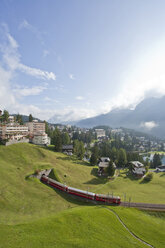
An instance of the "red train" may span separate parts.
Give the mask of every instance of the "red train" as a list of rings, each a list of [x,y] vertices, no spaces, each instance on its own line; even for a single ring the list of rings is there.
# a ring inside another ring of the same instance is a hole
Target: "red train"
[[[109,195],[97,194],[90,192],[78,189],[71,187],[69,187],[50,178],[44,175],[41,176],[41,181],[51,186],[60,190],[68,193],[74,195],[84,198],[96,201],[109,203],[112,204],[120,204],[121,202],[121,200],[119,196],[113,196],[113,197]]]

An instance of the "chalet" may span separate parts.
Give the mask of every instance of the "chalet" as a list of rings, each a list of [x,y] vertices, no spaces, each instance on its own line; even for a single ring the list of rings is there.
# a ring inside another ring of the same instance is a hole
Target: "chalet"
[[[73,155],[73,145],[71,144],[67,145],[63,145],[62,148],[62,152],[66,154],[67,155]]]
[[[131,173],[136,177],[139,178],[143,177],[146,172],[145,166],[140,162],[138,161],[132,161],[128,163],[130,164],[129,165]]]
[[[101,175],[105,175],[105,169],[109,166],[110,158],[108,157],[102,157],[99,159],[98,166],[98,175],[101,176]]]
[[[165,172],[165,165],[160,165],[162,166],[158,166],[155,170],[155,172]]]

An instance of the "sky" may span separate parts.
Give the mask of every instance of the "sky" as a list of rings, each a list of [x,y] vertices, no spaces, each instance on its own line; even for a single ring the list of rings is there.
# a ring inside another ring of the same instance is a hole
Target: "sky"
[[[54,123],[73,121],[106,113],[115,108],[134,108],[142,100],[147,97],[162,97],[165,93],[165,0],[59,0],[30,0],[26,1],[16,0],[0,0],[0,109],[6,109],[11,113],[30,114],[43,120],[51,119]]]

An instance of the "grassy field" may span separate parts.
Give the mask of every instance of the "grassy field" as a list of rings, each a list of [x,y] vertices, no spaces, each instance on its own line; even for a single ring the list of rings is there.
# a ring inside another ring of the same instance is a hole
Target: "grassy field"
[[[131,231],[137,235],[137,236],[151,244],[155,247],[161,247],[163,248],[165,243],[165,234],[164,236],[165,230],[165,212],[144,211],[142,211],[135,209],[132,212],[132,209],[126,208],[116,208],[115,210],[116,212]]]
[[[56,169],[60,178],[64,182],[68,185],[82,189],[95,192],[100,193],[119,195],[123,200],[126,193],[126,199],[128,202],[130,197],[132,201],[136,202],[155,203],[165,203],[165,196],[164,198],[165,190],[165,173],[155,173],[152,181],[148,183],[143,183],[141,179],[135,179],[131,176],[127,177],[127,170],[121,171],[118,177],[114,180],[108,180],[105,178],[97,178],[97,167],[92,167],[88,164],[80,161],[75,160],[72,158],[64,157],[60,154],[58,158],[59,165]]]
[[[82,248],[86,247],[93,248],[104,248],[111,247],[109,248],[127,247],[132,248],[139,247],[148,247],[134,238],[121,224],[113,213],[101,207],[79,207],[72,209],[66,210],[53,216],[50,218],[46,218],[26,224],[12,225],[0,225],[0,247],[13,248],[23,248],[21,247],[30,248],[42,247],[57,248]],[[113,208],[123,220],[130,230],[144,240],[158,248],[164,248],[164,243],[165,223],[164,221],[165,215],[162,214],[157,216],[149,213],[131,209],[126,209],[118,207],[120,208]]]
[[[113,213],[100,207],[80,207],[75,209],[71,209],[58,214],[50,218],[44,219],[30,223],[13,226],[14,225],[8,226],[0,225],[0,247],[15,248],[15,247],[20,248],[24,247],[27,248],[45,247],[54,248],[69,248],[73,247],[78,248],[82,248],[87,247],[92,248],[104,248],[111,247],[115,248],[122,247],[127,247],[131,248],[140,247],[148,247],[134,238],[129,233],[121,224]],[[119,208],[117,212],[122,216],[127,224],[132,230],[137,232],[144,240],[154,245],[158,248],[164,248],[163,235],[165,231],[165,226],[160,226],[162,222],[161,218],[153,216],[150,219],[146,213],[131,209],[127,210]],[[141,226],[139,229],[139,222],[141,222]],[[138,216],[140,216],[140,221],[138,220]],[[149,228],[147,233],[146,228]],[[159,231],[160,227],[161,227],[160,234]],[[158,233],[160,238],[158,240]]]
[[[131,236],[123,227],[112,212],[99,206],[95,206],[84,203],[74,199],[64,193],[54,190],[43,184],[37,178],[28,178],[36,169],[54,168],[56,177],[66,184],[79,188],[102,193],[113,192],[121,196],[126,190],[128,195],[133,195],[133,199],[146,202],[159,202],[165,203],[164,195],[165,177],[164,173],[154,174],[154,180],[148,184],[142,184],[140,180],[136,180],[126,177],[126,171],[122,171],[116,179],[112,181],[107,181],[107,179],[97,177],[97,167],[92,167],[87,163],[82,162],[70,157],[36,146],[28,144],[19,144],[6,147],[0,145],[0,248],[39,247],[57,247],[61,248],[80,247],[147,247]],[[157,247],[163,248],[165,227],[165,215],[145,212],[120,207],[110,208],[115,210],[130,229],[146,241],[153,244]]]
[[[165,173],[154,174],[154,179],[150,182],[145,184],[140,182],[142,180],[135,180],[126,176],[126,172],[121,172],[118,178],[112,181],[107,181],[107,179],[97,177],[97,167],[92,167],[87,163],[82,162],[70,157],[29,144],[19,144],[6,147],[0,145],[0,223],[19,223],[50,215],[69,208],[82,204],[84,204],[72,199],[64,194],[60,193],[42,184],[39,180],[27,178],[31,174],[37,169],[50,168],[54,168],[61,181],[71,186],[90,191],[102,193],[112,193],[119,195],[123,198],[123,194],[126,193],[127,201],[130,196],[131,197],[131,201],[161,203],[165,203],[164,192],[165,194]],[[49,202],[46,207],[44,205]]]

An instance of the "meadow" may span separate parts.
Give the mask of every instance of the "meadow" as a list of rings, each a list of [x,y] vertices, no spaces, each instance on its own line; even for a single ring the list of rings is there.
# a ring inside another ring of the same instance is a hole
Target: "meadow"
[[[165,203],[164,195],[165,177],[164,173],[154,174],[153,180],[145,185],[141,180],[135,180],[126,175],[127,171],[120,171],[119,176],[113,180],[109,180],[97,177],[97,167],[93,167],[86,163],[78,160],[74,157],[68,157],[60,153],[56,153],[47,149],[33,145],[27,144],[17,144],[8,147],[0,146],[0,247],[4,248],[21,247],[68,247],[147,247],[145,245],[131,236],[127,230],[123,227],[114,214],[101,206],[94,206],[93,204],[81,202],[65,194],[51,188],[41,183],[38,179],[28,177],[39,169],[54,168],[54,174],[62,182],[74,187],[95,192],[106,193],[111,192],[122,197],[124,192],[127,192],[127,196],[132,195],[134,201],[162,203]],[[157,247],[164,247],[165,217],[164,213],[159,213],[142,211],[120,207],[109,207],[115,211],[129,228],[131,230],[143,239]]]
[[[92,248],[103,247],[101,248],[111,247],[115,248],[120,247],[128,247],[132,248],[137,247],[148,247],[146,245],[132,237],[130,233],[123,227],[114,214],[106,209],[96,206],[98,207],[79,207],[63,211],[55,215],[50,218],[46,218],[26,224],[12,225],[0,225],[0,247],[17,248],[25,247],[26,248],[46,247],[65,248],[81,248],[88,247]],[[149,216],[149,214],[142,211],[131,209],[122,209],[120,207],[116,210],[122,219],[123,218],[127,226],[129,226],[130,230],[136,233],[144,240],[158,248],[164,248],[164,234],[165,230],[164,219],[165,216]]]

